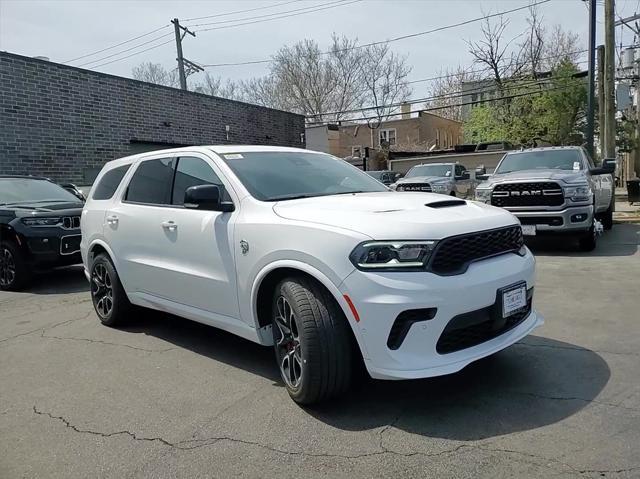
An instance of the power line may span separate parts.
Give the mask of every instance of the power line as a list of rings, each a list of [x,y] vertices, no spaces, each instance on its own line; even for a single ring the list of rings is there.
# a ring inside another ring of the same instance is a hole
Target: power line
[[[364,112],[365,111],[399,107],[405,104],[411,105],[436,100],[445,100],[458,98],[479,93],[489,93],[497,91],[497,87],[492,89],[491,86],[482,85],[466,90],[459,90],[440,95],[406,100],[401,102],[389,104],[346,110],[320,113],[316,115],[307,115],[310,116],[327,116],[339,114]],[[549,77],[538,79],[512,79],[512,81],[521,81],[519,83],[501,88],[500,91],[508,91],[523,88],[529,88],[538,86],[542,86],[548,83]],[[566,81],[582,81],[582,77],[574,77],[570,79],[568,77]],[[445,108],[461,106],[459,104],[451,104],[444,107]],[[478,81],[490,81],[493,79],[484,79]]]
[[[340,6],[336,4],[346,3],[349,0],[335,0],[323,4],[313,5],[285,11],[268,14],[264,14],[255,16],[228,20],[188,25],[190,28],[212,25],[227,24],[237,22],[242,22],[246,20],[252,20],[284,15],[283,17],[277,17],[280,18],[285,18],[290,15],[285,15],[293,12],[303,12],[299,14],[307,13],[307,10],[312,11],[316,10],[309,10],[321,7],[328,7],[332,5]]]
[[[199,17],[190,18],[183,20],[186,22],[204,19],[213,18],[232,15],[240,13],[244,13],[273,8],[303,1],[304,0],[292,0],[270,5],[249,9],[229,12],[211,15]]]
[[[348,1],[340,0],[340,1],[331,3],[317,8],[311,9],[301,12],[270,18],[265,18],[248,22],[234,24],[198,30],[195,32],[202,32],[225,29],[248,25],[286,18],[305,14],[337,7],[344,6],[363,1],[364,0],[352,0]],[[551,0],[543,0],[547,2]]]
[[[102,49],[94,52],[90,53],[62,62],[63,63],[69,63],[91,56],[95,55],[131,42],[136,40],[147,36],[157,32],[168,27],[169,23],[158,28],[146,33],[119,43]]]
[[[95,69],[103,66],[117,62],[131,57],[148,51],[173,42],[175,41],[172,39],[165,42],[161,43],[140,51],[133,53],[121,58],[116,59],[90,67],[91,69]]]
[[[152,39],[118,52],[93,60],[83,63],[77,66],[82,67],[93,63],[97,63],[102,61],[128,52],[136,49],[143,46],[173,35],[173,33],[168,33]],[[147,49],[140,52],[141,53],[149,50]],[[128,57],[122,57],[127,59]]]
[[[515,8],[496,13],[483,16],[429,30],[406,35],[399,36],[388,40],[378,41],[339,50],[323,52],[325,54],[335,53],[368,47],[381,44],[385,44],[441,31],[448,29],[453,28],[511,13],[522,10],[527,9],[550,2],[552,0],[539,0],[539,1]],[[230,66],[236,66],[263,63],[270,63],[274,59],[267,59],[263,60],[257,60],[245,62],[210,64],[201,64],[200,66],[207,68]],[[200,30],[205,31],[233,27],[231,26]]]
[[[554,91],[564,90],[570,87],[569,85],[562,87],[558,87],[512,95],[502,97],[461,103],[455,106],[477,105],[476,104],[494,101],[500,101],[515,98]],[[411,113],[418,113],[434,111],[450,108],[451,104],[446,106],[432,107],[412,111]],[[380,116],[376,115],[377,116],[363,117],[355,119],[359,121],[374,120],[380,119]],[[403,115],[402,111],[383,115],[387,120],[390,117]],[[316,122],[307,122],[309,126],[326,124],[326,121],[318,121]]]

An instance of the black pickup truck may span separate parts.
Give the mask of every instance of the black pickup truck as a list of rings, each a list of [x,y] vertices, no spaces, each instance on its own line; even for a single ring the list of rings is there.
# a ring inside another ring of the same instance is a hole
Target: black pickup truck
[[[35,272],[68,265],[81,263],[80,248],[80,220],[83,204],[82,200],[46,178],[27,176],[12,176],[0,175],[0,290],[19,290],[25,286]]]

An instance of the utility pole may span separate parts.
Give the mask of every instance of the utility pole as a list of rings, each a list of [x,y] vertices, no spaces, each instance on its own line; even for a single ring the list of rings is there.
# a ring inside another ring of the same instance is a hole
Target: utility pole
[[[604,49],[604,45],[599,45],[597,48],[597,64],[598,108],[599,141],[600,144],[599,155],[601,159],[605,157],[605,139],[604,130],[606,121],[605,120],[605,105],[604,82],[604,70],[605,66]]]
[[[615,108],[615,41],[614,12],[614,0],[605,0],[605,18],[604,22],[605,34],[605,43],[604,47],[605,51],[604,88],[605,110],[605,151],[604,158],[614,158],[616,153],[616,131]]]
[[[589,0],[589,34],[588,57],[588,87],[587,110],[586,146],[590,156],[594,158],[594,125],[595,93],[594,89],[595,73],[595,48],[596,26],[596,0]]]
[[[187,90],[187,76],[189,72],[185,72],[185,64],[187,64],[190,68],[197,67],[196,70],[201,70],[203,69],[183,57],[182,42],[183,38],[187,33],[195,37],[195,33],[190,31],[188,28],[180,25],[178,18],[175,18],[170,22],[174,24],[174,28],[177,52],[177,58],[180,83],[180,88],[183,90]],[[182,29],[185,33],[180,33]]]

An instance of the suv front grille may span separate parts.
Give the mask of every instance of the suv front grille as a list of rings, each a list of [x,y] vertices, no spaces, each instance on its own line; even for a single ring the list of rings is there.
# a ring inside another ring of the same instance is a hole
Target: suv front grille
[[[403,189],[400,191],[414,191],[431,192],[432,190],[431,185],[427,183],[403,183],[405,184],[398,185],[398,189],[401,188]]]
[[[452,275],[464,273],[470,264],[475,261],[511,252],[517,252],[524,245],[520,224],[508,227],[485,231],[476,232],[443,239],[438,243],[429,263],[429,270],[440,275]]]
[[[494,187],[491,199],[491,204],[495,206],[502,207],[553,206],[558,206],[564,204],[564,197],[562,189],[559,184],[552,182],[532,182],[530,183],[515,183],[499,184]]]
[[[62,228],[67,229],[76,229],[80,228],[80,216],[74,216],[70,217],[63,217],[62,220]]]
[[[447,324],[436,345],[436,351],[440,354],[447,354],[475,346],[495,338],[507,332],[522,323],[531,313],[532,306],[533,288],[527,290],[527,304],[525,308],[504,319],[499,316],[498,297],[496,300],[496,304],[474,311],[456,316]]]

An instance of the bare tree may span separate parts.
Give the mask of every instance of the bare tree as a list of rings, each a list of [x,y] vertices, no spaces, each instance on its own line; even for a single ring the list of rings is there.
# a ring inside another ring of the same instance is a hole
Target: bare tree
[[[176,70],[166,70],[161,64],[157,63],[146,62],[137,66],[132,69],[132,75],[134,79],[142,81],[166,86],[177,87],[179,84],[177,72]]]
[[[207,72],[204,76],[203,81],[195,85],[194,91],[217,97],[238,100],[243,100],[245,95],[243,90],[240,84],[229,79],[223,82],[222,78],[220,76],[216,77],[211,75]]]
[[[533,6],[529,8],[529,14],[527,21],[529,28],[526,39],[521,45],[521,51],[525,65],[534,77],[541,70],[545,39],[545,30],[541,20],[543,20],[538,11],[537,7]]]
[[[459,66],[454,69],[441,70],[437,79],[433,80],[428,91],[429,99],[424,103],[425,108],[438,108],[434,113],[449,119],[459,121],[463,121],[463,105],[465,85],[471,84],[471,89],[467,89],[469,94],[473,93],[476,81],[480,79],[478,73]]]
[[[546,34],[543,46],[542,65],[545,70],[550,70],[554,69],[563,63],[569,62],[575,64],[578,62],[582,49],[579,35],[570,31],[565,31],[561,25],[556,24],[551,28],[550,32]]]
[[[400,108],[400,104],[410,97],[412,90],[407,83],[406,79],[412,69],[406,62],[406,58],[391,51],[388,44],[378,44],[365,47],[362,51],[360,66],[360,79],[364,85],[366,102],[374,107],[374,115],[381,121],[386,119]],[[372,116],[370,109],[364,116]]]

